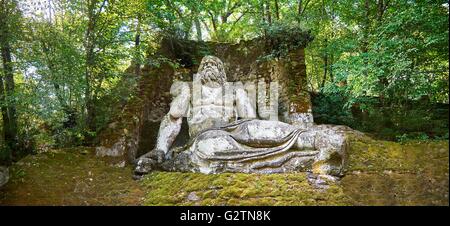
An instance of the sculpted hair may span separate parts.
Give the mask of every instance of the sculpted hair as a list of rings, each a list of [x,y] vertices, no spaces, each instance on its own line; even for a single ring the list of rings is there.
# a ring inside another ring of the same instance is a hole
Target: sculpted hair
[[[210,82],[217,82],[222,85],[227,81],[226,75],[223,62],[217,57],[213,56],[207,56],[203,57],[201,62],[195,79],[200,79],[203,83]],[[206,70],[211,67],[213,67],[217,68],[217,69],[216,73],[206,72]]]

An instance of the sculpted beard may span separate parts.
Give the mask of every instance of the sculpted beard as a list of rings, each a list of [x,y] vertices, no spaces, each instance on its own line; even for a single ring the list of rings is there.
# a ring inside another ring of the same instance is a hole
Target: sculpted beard
[[[200,78],[203,84],[213,83],[214,84],[219,83],[217,84],[222,85],[226,82],[224,77],[216,66],[208,66],[203,69],[200,74]]]

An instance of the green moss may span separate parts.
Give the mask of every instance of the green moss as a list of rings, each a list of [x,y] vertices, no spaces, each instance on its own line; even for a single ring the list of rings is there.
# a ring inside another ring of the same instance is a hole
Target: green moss
[[[378,172],[386,170],[390,170],[400,172],[417,172],[425,170],[430,170],[442,172],[448,172],[448,158],[449,154],[448,141],[411,141],[404,143],[391,142],[387,141],[373,140],[364,136],[364,138],[351,138],[349,154],[349,164],[347,168],[348,171],[355,171]]]
[[[352,200],[352,204],[357,205],[448,205],[448,175],[437,175],[417,173],[418,174],[408,173],[385,172],[379,173],[368,173],[362,172],[360,173],[347,175],[342,181],[344,193]]]
[[[347,200],[343,195],[341,188],[334,186],[326,191],[318,190],[308,184],[305,173],[281,174],[264,175],[258,174],[244,174],[240,173],[232,174],[228,173],[213,175],[206,175],[198,173],[158,172],[153,172],[145,177],[142,183],[148,192],[145,201],[145,205],[347,205]],[[198,197],[202,198],[198,201],[191,201],[186,198],[191,192],[195,192]]]
[[[0,190],[0,204],[3,205],[139,205],[143,196],[143,192],[139,184],[130,177],[131,173],[131,168],[117,168],[109,165],[95,157],[92,149],[79,149],[74,149],[54,150],[50,152],[43,153],[28,156],[11,167],[11,178],[9,183]]]
[[[401,143],[373,140],[367,137],[350,137],[349,161],[347,174],[340,183],[332,186],[326,190],[316,190],[308,184],[305,173],[277,174],[266,175],[254,174],[229,174],[207,175],[195,173],[155,172],[146,176],[142,183],[148,192],[145,199],[145,205],[350,205],[448,205],[448,151],[448,141],[430,142],[416,141]],[[191,201],[186,198],[192,191],[201,199],[197,201]]]
[[[448,205],[449,170],[448,159],[448,141],[431,142],[415,141],[400,143],[373,140],[366,137],[350,137],[349,161],[346,175],[339,184],[332,185],[326,190],[318,190],[309,185],[305,173],[272,174],[268,175],[256,174],[228,173],[213,175],[207,175],[196,173],[166,172],[154,172],[146,176],[139,182],[131,179],[131,168],[116,168],[95,157],[92,149],[81,148],[58,150],[28,156],[12,166],[10,182],[0,190],[0,205],[177,205]],[[186,197],[194,191],[199,201],[191,201]]]
[[[449,145],[448,141],[411,141],[403,143],[398,143],[385,141],[373,140],[369,138],[360,138],[351,140],[349,155],[349,162],[346,175],[342,181],[342,187],[344,192],[354,205],[448,205],[449,179]]]

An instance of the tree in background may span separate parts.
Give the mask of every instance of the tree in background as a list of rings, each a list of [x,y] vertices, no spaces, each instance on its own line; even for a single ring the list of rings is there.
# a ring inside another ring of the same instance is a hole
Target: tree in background
[[[306,49],[308,84],[311,92],[326,96],[329,101],[319,102],[315,106],[320,108],[316,116],[326,115],[328,122],[337,123],[348,123],[357,120],[351,116],[355,111],[364,116],[369,112],[382,111],[373,116],[379,118],[392,118],[390,114],[395,111],[401,120],[380,123],[379,128],[405,124],[413,124],[412,119],[422,122],[413,131],[427,130],[423,122],[429,122],[431,117],[428,111],[410,113],[411,101],[427,100],[422,104],[426,110],[429,105],[424,103],[448,103],[448,1],[355,0],[223,0],[205,1],[181,0],[88,0],[84,1],[60,0],[49,0],[44,15],[35,15],[22,9],[28,2],[17,3],[13,0],[0,0],[0,40],[2,56],[0,83],[0,99],[2,115],[2,158],[10,162],[12,157],[36,143],[38,149],[77,145],[91,145],[94,137],[109,123],[114,112],[119,112],[127,99],[131,97],[138,78],[143,75],[141,68],[155,59],[148,59],[157,48],[159,34],[171,35],[177,38],[204,41],[235,42],[263,36],[283,39],[298,38],[295,31],[301,29],[310,31],[315,38]],[[438,122],[432,122],[429,127],[437,127]],[[411,114],[421,118],[405,117]],[[275,54],[269,57],[279,57]]]
[[[18,127],[16,107],[16,100],[14,75],[15,71],[14,66],[13,52],[21,29],[21,14],[17,6],[17,2],[12,0],[0,0],[0,44],[2,63],[0,78],[0,102],[2,114],[3,128],[3,138],[5,142],[5,146],[1,147],[1,159],[8,164],[11,162],[12,158],[18,156],[20,154],[18,131]]]

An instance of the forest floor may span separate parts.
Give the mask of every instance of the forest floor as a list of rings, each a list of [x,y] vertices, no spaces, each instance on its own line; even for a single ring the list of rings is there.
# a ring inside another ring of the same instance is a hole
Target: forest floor
[[[8,184],[0,189],[0,205],[449,205],[448,197],[449,187],[449,141],[414,141],[399,143],[367,139],[353,142],[349,151],[349,162],[347,175],[337,184],[332,185],[327,189],[319,189],[308,184],[307,173],[298,173],[263,175],[247,174],[231,174],[205,175],[197,173],[154,172],[137,181],[132,179],[132,171],[130,167],[120,168],[112,166],[96,157],[91,148],[64,149],[31,155],[14,164],[10,169],[11,178]]]

